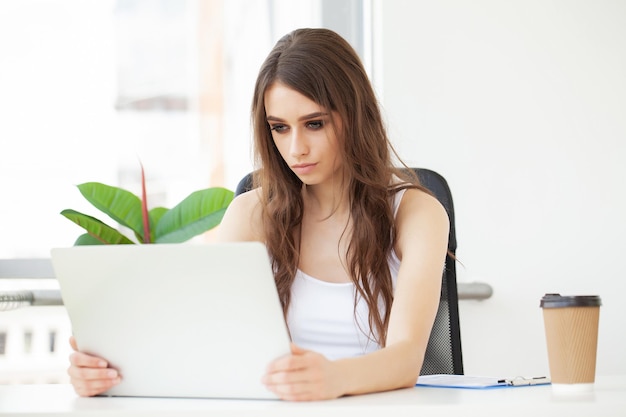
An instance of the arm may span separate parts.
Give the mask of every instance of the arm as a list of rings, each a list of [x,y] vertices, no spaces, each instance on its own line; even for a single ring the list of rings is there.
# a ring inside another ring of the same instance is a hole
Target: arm
[[[271,363],[264,380],[268,387],[282,398],[293,400],[308,400],[333,398],[349,394],[360,394],[413,386],[417,380],[438,306],[441,286],[441,279],[447,248],[449,221],[445,210],[435,198],[417,190],[406,190],[396,219],[398,233],[395,251],[402,260],[390,318],[386,347],[370,354],[330,362],[319,354],[293,347],[291,355]]]
[[[363,357],[346,360],[345,366],[352,368],[361,367],[363,373],[368,373],[359,379],[353,379],[347,393],[351,394],[414,386],[421,369],[426,348],[440,299],[441,282],[448,242],[449,220],[443,206],[434,198],[422,192],[409,190],[405,194],[397,217],[398,233],[396,251],[402,260],[388,329],[387,347],[371,354],[371,358]],[[357,376],[350,372],[346,375]]]

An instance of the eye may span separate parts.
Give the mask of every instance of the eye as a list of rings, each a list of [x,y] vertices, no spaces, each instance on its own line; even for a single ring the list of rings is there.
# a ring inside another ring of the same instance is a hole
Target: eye
[[[270,125],[270,130],[279,133],[281,133],[287,130],[288,128],[286,125],[282,124],[272,124],[274,125]]]
[[[324,121],[320,120],[316,120],[314,121],[310,121],[306,123],[306,127],[313,130],[318,130],[324,127]]]

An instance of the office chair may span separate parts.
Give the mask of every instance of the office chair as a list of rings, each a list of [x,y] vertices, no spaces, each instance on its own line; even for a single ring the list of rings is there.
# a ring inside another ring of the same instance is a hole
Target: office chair
[[[458,298],[456,276],[456,262],[454,258],[457,246],[453,200],[447,181],[437,172],[423,168],[412,168],[423,186],[432,192],[445,208],[449,216],[450,224],[448,247],[449,252],[446,258],[446,266],[442,278],[442,284],[440,302],[425,354],[423,365],[420,374],[424,375],[439,374],[463,374],[463,366],[458,304]],[[241,179],[236,188],[235,196],[252,189],[252,172]]]

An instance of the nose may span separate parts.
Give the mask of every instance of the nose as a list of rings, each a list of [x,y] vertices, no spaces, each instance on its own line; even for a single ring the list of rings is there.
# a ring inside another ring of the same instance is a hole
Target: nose
[[[289,152],[292,157],[299,157],[308,154],[309,150],[308,144],[304,135],[298,129],[294,129],[292,132]]]

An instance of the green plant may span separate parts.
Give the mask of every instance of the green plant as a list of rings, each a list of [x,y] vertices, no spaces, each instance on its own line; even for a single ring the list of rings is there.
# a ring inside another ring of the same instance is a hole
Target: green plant
[[[234,195],[233,191],[220,187],[216,187],[195,191],[171,209],[159,207],[148,210],[144,172],[142,166],[141,173],[142,195],[141,199],[134,194],[126,190],[96,182],[87,182],[77,186],[82,195],[95,207],[123,226],[129,228],[134,234],[137,243],[177,243],[183,242],[213,228],[219,224]],[[96,218],[71,209],[64,209],[61,214],[87,231],[75,241],[74,245],[129,244],[136,243],[118,230]]]

